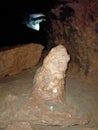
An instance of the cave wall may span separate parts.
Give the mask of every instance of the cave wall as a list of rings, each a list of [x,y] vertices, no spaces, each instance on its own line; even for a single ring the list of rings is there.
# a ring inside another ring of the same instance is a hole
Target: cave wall
[[[56,45],[61,44],[65,45],[65,46],[70,54],[71,56],[71,66],[77,65],[78,66],[78,70],[82,72],[85,76],[89,76],[96,73],[98,77],[98,75],[97,70],[98,72],[98,63],[97,59],[98,55],[98,1],[96,0],[66,0],[68,1],[63,0],[61,1],[59,0],[59,2],[58,6],[51,10],[50,16],[51,26],[52,27],[49,31],[49,39],[50,43],[55,43]]]
[[[0,51],[0,78],[2,78],[9,75],[9,76],[17,74],[21,72],[26,69],[31,68],[33,68],[38,62],[41,56],[41,53],[43,49],[43,46],[38,44],[30,43],[26,45],[23,45],[12,48],[6,49],[7,50]]]

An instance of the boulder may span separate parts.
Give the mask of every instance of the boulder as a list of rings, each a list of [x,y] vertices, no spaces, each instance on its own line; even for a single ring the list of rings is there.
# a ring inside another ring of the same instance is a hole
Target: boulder
[[[3,77],[9,75],[14,75],[20,73],[22,70],[34,67],[38,62],[40,58],[42,50],[43,50],[43,46],[38,44],[34,44],[32,43],[30,44],[19,46],[9,49],[2,51],[0,51],[0,77]]]

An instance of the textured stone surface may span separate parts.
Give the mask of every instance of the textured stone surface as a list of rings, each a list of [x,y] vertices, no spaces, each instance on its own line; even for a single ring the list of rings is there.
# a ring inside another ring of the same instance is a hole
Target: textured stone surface
[[[34,99],[33,98],[34,106],[36,106],[35,115],[38,115],[39,112],[39,119],[36,119],[36,121],[42,124],[55,125],[61,125],[68,126],[74,124],[78,124],[82,125],[88,122],[87,120],[76,116],[80,113],[79,112],[77,113],[75,109],[70,107],[66,102],[65,97],[66,97],[65,90],[65,81],[66,72],[68,67],[68,63],[70,59],[70,57],[67,52],[66,48],[62,45],[58,45],[50,50],[49,54],[47,55],[43,62],[43,64],[37,71],[34,77],[33,84],[33,92],[32,92]]]
[[[81,128],[81,130],[98,130],[98,128]]]
[[[25,45],[18,47],[7,50],[1,51],[0,54],[0,77],[3,77],[7,75],[12,75],[20,73],[22,70],[33,67],[36,65],[39,60],[39,58],[40,58],[43,47],[42,45],[36,44],[30,43],[32,44]]]
[[[45,100],[57,100],[61,98],[61,100],[64,92],[64,85],[65,85],[64,83],[65,73],[67,69],[67,65],[70,59],[70,57],[67,53],[66,48],[61,45],[58,46],[52,49],[44,60],[43,63],[42,67],[40,67],[37,71],[33,81],[33,93],[36,94],[38,94],[36,95],[40,97],[38,98],[43,98]]]
[[[68,0],[67,2],[61,1],[56,8],[52,9],[51,11],[52,11],[50,15],[51,20],[51,24],[52,28],[49,28],[50,32],[50,39],[51,43],[59,44],[63,44],[67,48],[71,58],[71,69],[75,70],[76,68],[74,67],[77,67],[78,72],[79,72],[88,77],[92,80],[95,78],[97,81],[98,73],[98,64],[97,60],[98,54],[98,0],[91,0],[93,1],[85,0],[86,1],[78,0]]]
[[[21,102],[22,100],[17,95],[15,96],[14,94],[10,94],[5,98],[4,105],[1,110],[2,110],[1,114],[0,115],[0,128],[4,128],[9,125],[9,129],[10,128],[16,125],[15,124],[15,123],[20,122],[28,122],[32,125],[38,124],[43,125],[49,125],[53,126],[57,125],[62,126],[68,126],[77,124],[82,126],[83,125],[87,123],[88,123],[87,117],[86,119],[81,112],[75,108],[69,106],[66,100],[66,93],[65,84],[66,78],[65,80],[66,75],[67,67],[70,57],[67,52],[65,47],[61,45],[59,45],[55,47],[51,49],[51,50],[44,60],[42,66],[38,68],[38,69],[35,74],[33,82],[33,87],[30,94],[30,97],[25,98],[25,102]],[[22,106],[19,104],[22,103]]]
[[[16,123],[9,125],[8,126],[5,130],[32,130],[31,125],[29,123],[25,122],[16,122]]]

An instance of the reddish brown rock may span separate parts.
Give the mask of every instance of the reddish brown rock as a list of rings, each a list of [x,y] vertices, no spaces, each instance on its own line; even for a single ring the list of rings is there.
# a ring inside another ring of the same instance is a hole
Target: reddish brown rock
[[[16,123],[8,125],[9,126],[5,129],[8,130],[32,130],[31,125],[29,123],[25,122],[16,122]]]
[[[6,124],[11,125],[9,124],[14,123],[11,127],[13,128],[15,122],[28,122],[32,125],[36,124],[45,125],[51,125],[68,126],[76,124],[83,125],[89,122],[88,121],[88,120],[82,116],[82,114],[77,110],[76,109],[69,106],[66,101],[66,93],[65,84],[66,78],[65,80],[66,74],[66,72],[68,67],[68,63],[70,59],[70,57],[67,52],[65,47],[62,45],[58,45],[50,50],[49,54],[46,57],[43,62],[43,64],[36,72],[33,82],[33,88],[31,97],[28,98],[22,107],[22,108],[15,109],[17,106],[14,108],[14,103],[13,106],[13,110],[11,105],[11,110],[7,110],[7,111],[1,114],[0,119],[0,125],[4,128]],[[8,101],[17,101],[17,100],[16,96],[14,100],[10,99],[15,96],[12,95],[7,96],[9,97]],[[7,116],[4,114],[7,113]]]
[[[22,70],[30,68],[35,66],[39,60],[39,58],[40,58],[43,47],[42,45],[35,44],[31,43],[31,44],[21,46],[9,49],[10,50],[5,50],[0,52],[0,77],[3,77],[7,75],[14,75],[20,73]]]
[[[65,46],[70,54],[71,60],[71,67],[70,71],[78,72],[80,72],[81,75],[82,73],[82,78],[86,79],[88,78],[90,82],[93,81],[97,84],[98,84],[97,78],[98,76],[98,64],[97,60],[98,54],[98,0],[68,0],[67,2],[61,1],[56,8],[55,8],[51,10],[52,14],[50,18],[51,18],[51,28],[49,28],[50,31],[49,36],[50,34],[50,39],[48,40],[53,41],[50,43],[55,43],[56,45],[61,44]],[[56,17],[51,17],[54,16]]]
[[[56,103],[56,100],[62,100],[64,93],[64,83],[65,73],[67,69],[67,65],[70,59],[70,57],[67,53],[66,48],[61,45],[60,45],[56,47],[51,50],[45,59],[44,58],[43,64],[37,71],[33,81],[33,94],[37,94],[38,98],[41,98],[45,100],[55,100]]]
[[[35,108],[35,115],[39,115],[39,118],[36,120],[38,123],[52,125],[62,125],[66,126],[74,124],[79,124],[81,125],[87,123],[87,120],[84,119],[80,117],[75,116],[79,114],[80,113],[77,113],[75,109],[73,109],[67,105],[65,98],[66,94],[65,93],[65,82],[66,72],[68,67],[68,63],[70,59],[70,57],[67,52],[66,48],[62,45],[58,45],[52,49],[51,50],[44,60],[43,63],[43,64],[37,71],[34,78],[33,83],[33,101]]]

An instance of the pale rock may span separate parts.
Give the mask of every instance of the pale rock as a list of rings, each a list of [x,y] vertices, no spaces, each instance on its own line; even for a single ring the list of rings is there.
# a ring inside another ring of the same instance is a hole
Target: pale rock
[[[43,98],[45,100],[51,100],[51,99],[53,100],[62,99],[65,90],[64,89],[65,81],[64,83],[65,75],[65,71],[66,73],[68,63],[70,59],[70,57],[67,52],[66,48],[61,45],[58,46],[52,49],[46,57],[43,62],[43,65],[38,69],[34,78],[33,85],[33,93],[36,93],[38,97]]]
[[[66,83],[65,85],[66,77],[66,72],[68,68],[68,63],[70,59],[70,57],[66,49],[63,45],[58,45],[50,50],[49,54],[46,56],[43,62],[43,65],[36,71],[33,82],[33,88],[32,95],[33,99],[32,102],[33,106],[37,106],[32,108],[32,112],[33,110],[34,112],[35,117],[37,114],[38,118],[36,121],[37,123],[46,125],[60,125],[67,126],[71,125],[76,124],[82,125],[87,123],[88,122],[86,118],[82,117],[78,111],[74,108],[69,106],[66,101],[66,88],[65,90]],[[39,110],[35,109],[38,108],[39,108]]]

